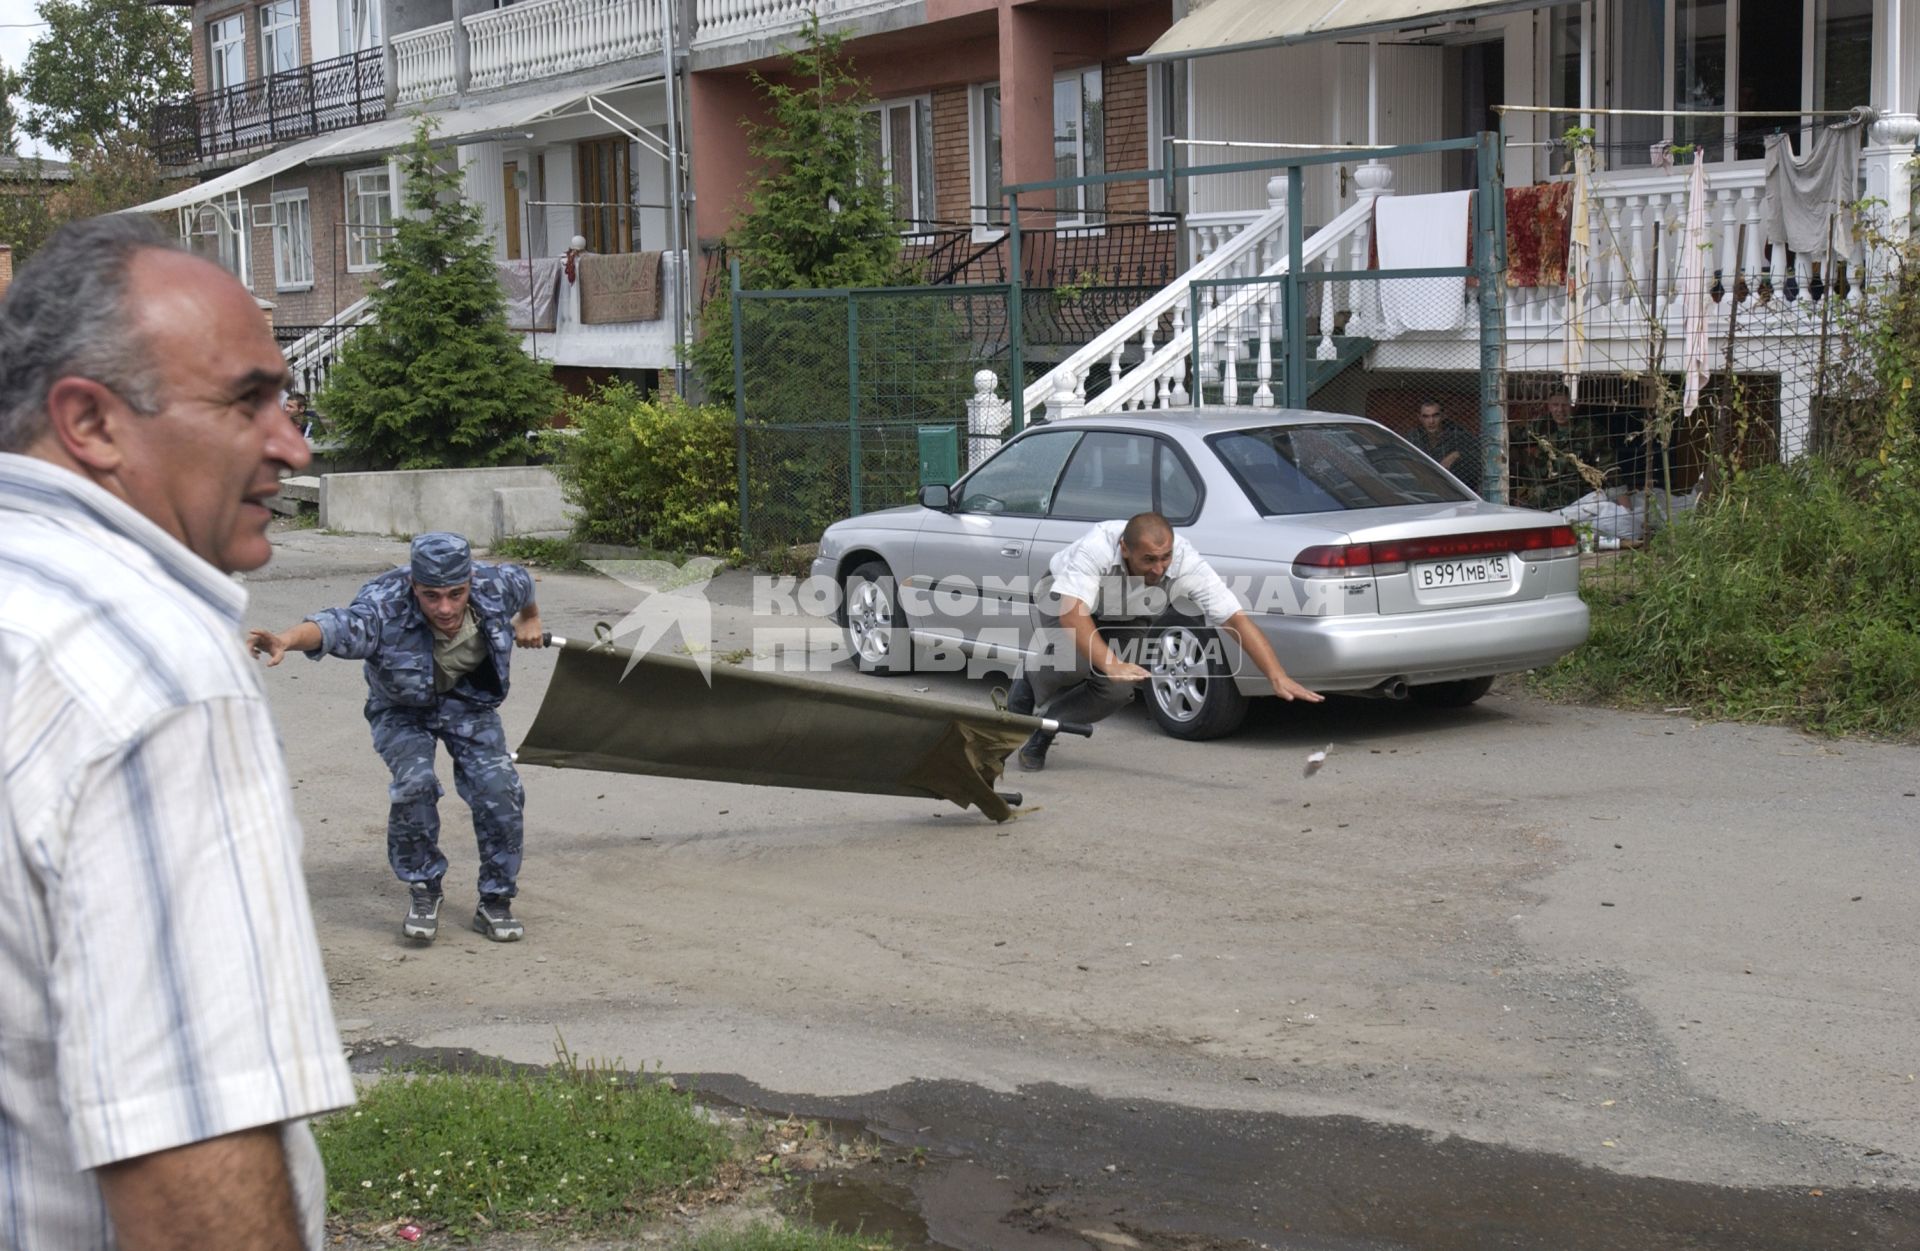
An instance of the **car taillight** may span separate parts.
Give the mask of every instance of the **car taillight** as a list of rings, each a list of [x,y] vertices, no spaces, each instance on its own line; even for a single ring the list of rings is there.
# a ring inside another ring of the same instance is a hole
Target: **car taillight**
[[[1351,578],[1403,572],[1409,563],[1511,553],[1529,561],[1577,555],[1579,541],[1570,526],[1558,526],[1346,544],[1318,545],[1303,549],[1294,559],[1294,575],[1309,578]]]

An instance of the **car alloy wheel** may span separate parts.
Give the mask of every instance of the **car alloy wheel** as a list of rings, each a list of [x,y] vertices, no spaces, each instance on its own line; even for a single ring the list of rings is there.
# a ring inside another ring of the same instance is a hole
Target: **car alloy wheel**
[[[911,646],[908,634],[901,624],[891,571],[883,562],[873,561],[860,565],[849,574],[844,585],[846,631],[854,665],[863,673],[885,675],[903,673],[911,668]]]
[[[1239,690],[1218,650],[1218,637],[1211,630],[1199,630],[1183,625],[1171,625],[1158,632],[1150,683],[1149,710],[1162,731],[1180,739],[1201,740],[1223,737],[1237,729],[1245,716],[1248,700]]]

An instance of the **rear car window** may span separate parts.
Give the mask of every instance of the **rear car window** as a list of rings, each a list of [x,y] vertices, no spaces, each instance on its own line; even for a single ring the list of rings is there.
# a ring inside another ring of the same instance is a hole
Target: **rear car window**
[[[1410,445],[1382,428],[1360,424],[1329,423],[1272,427],[1212,435],[1207,441],[1259,509],[1265,515],[1287,515],[1421,504],[1460,502],[1475,499]]]

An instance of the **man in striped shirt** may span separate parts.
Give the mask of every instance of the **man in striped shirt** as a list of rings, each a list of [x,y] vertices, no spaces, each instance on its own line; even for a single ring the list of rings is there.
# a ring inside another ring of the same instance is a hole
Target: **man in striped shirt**
[[[230,575],[268,562],[266,499],[310,454],[280,405],[286,366],[251,296],[220,267],[179,250],[142,218],[81,222],[54,235],[0,301],[0,1005],[0,1246],[28,1251],[86,1248],[319,1248],[323,1238],[324,1172],[305,1118],[353,1101],[300,867],[301,842],[278,738],[259,679],[239,642],[246,594]]]

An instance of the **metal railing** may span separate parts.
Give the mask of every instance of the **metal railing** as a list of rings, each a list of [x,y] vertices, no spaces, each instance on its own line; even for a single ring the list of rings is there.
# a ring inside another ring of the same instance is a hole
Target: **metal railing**
[[[162,165],[189,165],[226,153],[324,133],[386,117],[384,56],[376,48],[304,66],[216,91],[157,105],[150,127],[155,155]]]

